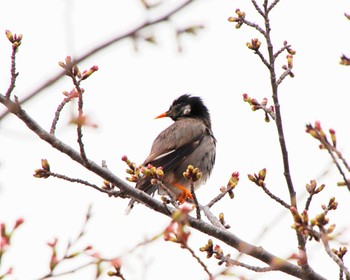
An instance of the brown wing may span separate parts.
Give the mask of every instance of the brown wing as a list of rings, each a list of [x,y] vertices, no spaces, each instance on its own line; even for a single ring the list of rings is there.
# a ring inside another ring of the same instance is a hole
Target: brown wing
[[[143,163],[143,165],[151,164],[154,166],[163,168],[165,174],[174,169],[188,156],[199,146],[206,132],[206,127],[202,121],[197,119],[191,119],[187,118],[178,120],[159,134],[153,143],[150,154]],[[150,179],[146,177],[142,177],[140,181],[137,182],[136,188],[142,189],[149,194],[153,194],[156,190],[156,186],[154,186],[150,183]]]
[[[207,128],[201,120],[185,118],[177,121],[158,135],[152,146],[150,155],[144,160],[144,165],[149,164],[149,163],[157,167],[162,166],[165,172],[174,168],[185,158],[190,154],[198,147],[206,133]]]
[[[166,175],[166,173],[175,169],[183,162],[183,160],[190,156],[195,149],[202,143],[204,137],[209,134],[213,137],[211,132],[201,120],[188,118],[184,119],[180,119],[175,122],[169,127],[160,133],[153,143],[150,154],[144,162],[144,165],[151,164],[154,166],[158,167],[162,166]],[[156,191],[157,187],[151,184],[149,177],[144,176],[136,183],[136,188],[140,189],[151,195]],[[129,213],[135,202],[135,198],[130,200],[126,213]],[[215,146],[215,137],[213,141]]]

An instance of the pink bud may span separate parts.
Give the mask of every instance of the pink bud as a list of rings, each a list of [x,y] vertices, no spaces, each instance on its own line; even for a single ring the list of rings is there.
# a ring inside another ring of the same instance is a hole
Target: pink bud
[[[52,248],[56,246],[58,239],[56,238],[52,241],[47,242],[47,245]]]
[[[96,65],[95,65],[91,67],[91,70],[96,71],[100,70],[98,69],[100,68]]]
[[[127,161],[127,159],[128,159],[126,155],[123,155],[121,159],[123,161]]]
[[[319,131],[321,131],[322,127],[321,129],[321,125],[320,121],[316,121],[315,124],[315,129]]]
[[[20,225],[24,223],[24,219],[22,218],[18,218],[16,221],[14,228],[15,229],[19,227]]]

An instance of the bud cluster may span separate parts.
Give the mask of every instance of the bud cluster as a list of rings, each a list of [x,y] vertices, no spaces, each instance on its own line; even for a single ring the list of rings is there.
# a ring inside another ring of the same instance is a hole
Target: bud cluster
[[[339,259],[343,260],[344,257],[347,252],[347,248],[345,247],[340,247],[339,250],[335,249],[332,249],[333,253],[339,257]]]
[[[233,199],[234,197],[233,189],[238,185],[239,179],[239,172],[233,172],[228,182],[226,187],[221,187],[220,190],[222,193],[226,192],[228,193],[230,198]]]
[[[265,187],[265,183],[266,171],[267,173],[266,168],[264,168],[258,172],[258,174],[253,173],[255,174],[254,175],[250,174],[248,174],[248,177],[250,181],[254,182],[257,186],[261,187]]]
[[[107,275],[110,277],[116,277],[121,279],[125,279],[122,273],[121,272],[122,264],[120,259],[119,258],[115,258],[111,260],[110,259],[110,264],[113,266],[114,270],[114,271],[111,270],[107,272]]]
[[[287,63],[287,64],[282,66],[283,71],[284,70],[288,70],[288,72],[289,76],[293,78],[294,76],[294,75],[291,71],[291,70],[293,67],[293,62],[294,56],[296,53],[296,51],[292,49],[290,45],[289,46],[287,41],[284,41],[284,48],[287,50],[288,54],[286,55]]]
[[[261,44],[261,42],[256,38],[255,38],[250,41],[252,42],[247,42],[246,45],[249,49],[256,51],[260,48]]]
[[[235,13],[236,13],[237,16],[233,17],[229,17],[228,20],[230,22],[235,22],[237,23],[235,27],[238,29],[241,27],[244,22],[245,16],[245,12],[241,11],[240,9],[236,9]]]
[[[306,188],[307,192],[311,195],[317,194],[323,190],[325,186],[325,184],[323,184],[317,187],[317,184],[315,180],[310,180],[310,183],[308,184],[306,184]]]
[[[133,162],[130,161],[126,155],[125,154],[122,158],[122,162],[123,161],[127,164],[128,168],[127,170],[126,168],[126,173],[130,175],[130,177],[126,177],[126,181],[127,180],[130,182],[137,182],[139,179],[141,175],[141,169],[142,165],[138,166]]]
[[[104,179],[103,184],[101,188],[105,190],[111,190],[115,188],[115,185],[110,182],[106,180],[105,181]]]
[[[202,175],[202,174],[199,169],[200,168],[195,168],[194,166],[190,165],[186,168],[188,169],[183,173],[183,175],[186,179],[191,180],[194,182],[195,182],[201,179]]]
[[[22,34],[16,35],[18,34],[13,34],[11,31],[7,30],[5,32],[6,36],[8,39],[12,44],[13,50],[16,51],[17,51],[19,46],[20,46],[23,36]]]
[[[221,265],[225,262],[228,266],[233,261],[230,254],[225,255],[222,248],[218,245],[216,245],[214,246],[212,239],[209,239],[206,245],[200,248],[199,250],[202,252],[206,252],[207,254],[207,258],[211,258],[213,255],[217,260],[218,258],[219,262],[218,264]]]
[[[329,142],[327,136],[323,129],[322,130],[321,123],[318,121],[316,121],[314,125],[308,124],[306,126],[306,132],[316,139],[318,139],[320,142],[319,148],[322,149],[326,149],[326,146],[324,146],[329,144]],[[331,141],[333,148],[336,148],[337,142],[335,129],[329,129],[329,133]]]
[[[270,121],[270,116],[272,119],[276,119],[275,118],[274,106],[267,107],[268,100],[265,96],[261,102],[258,102],[255,98],[251,98],[247,93],[244,93],[243,96],[243,101],[248,103],[251,107],[251,110],[254,111],[261,109],[265,112],[265,121],[268,122]]]
[[[41,169],[36,169],[33,175],[36,178],[47,178],[51,175],[50,170],[50,166],[47,159],[42,159],[41,162]]]
[[[66,71],[66,75],[73,78],[78,78],[80,82],[81,81],[84,80],[90,76],[95,72],[98,71],[98,66],[95,65],[90,68],[89,70],[85,70],[81,72],[77,65],[75,64],[70,56],[68,56],[65,58],[65,62],[60,61],[58,64],[61,67]]]
[[[317,241],[319,241],[321,237],[321,234],[330,234],[335,230],[335,224],[329,225],[328,228],[324,228],[329,224],[329,219],[327,216],[328,211],[337,209],[338,204],[333,196],[329,201],[328,205],[322,205],[322,208],[324,211],[316,215],[313,219],[309,219],[308,212],[306,209],[300,214],[295,207],[290,207],[291,212],[294,220],[292,227],[311,240],[313,238]],[[323,229],[321,233],[317,232],[314,228],[316,226],[321,229]]]
[[[343,54],[340,58],[340,62],[339,62],[341,65],[348,66],[350,65],[350,58],[347,56]]]
[[[224,217],[224,213],[220,213],[219,216],[219,220],[221,224],[226,228],[224,229],[229,229],[230,227],[231,226],[227,224]]]
[[[140,171],[145,176],[151,177],[157,179],[161,181],[162,180],[164,176],[164,172],[162,168],[163,167],[156,167],[150,164],[149,163],[146,167],[142,167]]]

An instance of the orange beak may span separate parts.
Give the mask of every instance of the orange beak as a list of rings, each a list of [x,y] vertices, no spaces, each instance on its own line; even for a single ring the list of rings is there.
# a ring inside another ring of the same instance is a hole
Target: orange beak
[[[155,119],[164,118],[162,117],[167,117],[167,112],[165,112],[160,115],[156,117],[155,118]]]

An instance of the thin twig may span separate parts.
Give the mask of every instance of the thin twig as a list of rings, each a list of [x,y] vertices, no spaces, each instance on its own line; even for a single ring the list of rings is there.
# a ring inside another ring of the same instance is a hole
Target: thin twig
[[[225,191],[221,192],[209,202],[206,206],[206,207],[210,208],[215,204],[221,200],[228,192],[232,191],[232,189],[226,188]]]
[[[226,259],[225,256],[223,260],[229,266],[238,266],[243,267],[249,270],[256,272],[266,272],[273,271],[274,269],[274,268],[270,266],[268,267],[261,267],[249,265],[233,259],[229,258]]]
[[[337,157],[341,160],[344,166],[347,170],[349,173],[350,171],[350,167],[346,160],[342,155],[340,151],[334,147],[332,147],[332,150],[336,153]]]
[[[261,28],[258,24],[251,22],[245,19],[242,19],[243,22],[247,25],[254,28],[258,31],[264,36],[266,36],[266,31]]]
[[[72,178],[65,175],[60,174],[52,172],[47,172],[47,175],[67,181],[74,183],[77,183],[88,186],[92,188],[102,192],[109,193],[109,191],[89,182],[78,178]]]
[[[307,212],[309,209],[309,207],[311,203],[314,193],[311,193],[308,198],[305,204],[305,208],[304,208]]]
[[[285,178],[290,198],[290,206],[297,208],[296,192],[293,183],[289,165],[289,159],[287,147],[284,133],[283,124],[280,105],[279,101],[278,90],[278,82],[276,79],[275,61],[276,59],[274,52],[274,47],[272,43],[271,36],[271,28],[270,24],[269,13],[276,5],[280,1],[276,0],[268,7],[268,0],[264,0],[263,7],[263,15],[265,27],[265,39],[267,44],[268,60],[270,76],[270,81],[272,89],[272,96],[274,104],[276,118],[275,120],[280,146],[282,157],[284,173]],[[296,231],[299,249],[306,253],[306,241],[300,232]],[[311,268],[306,261],[301,267],[303,276],[303,278],[310,274]]]
[[[270,3],[272,4],[268,7],[267,12],[268,13],[277,5],[280,0],[276,0],[272,3]]]
[[[8,88],[6,92],[5,96],[8,100],[11,96],[11,92],[12,93],[15,87],[16,79],[18,75],[18,73],[16,73],[16,53],[18,49],[18,47],[12,46],[11,63],[11,71],[10,69],[11,76],[11,80]]]
[[[42,277],[38,278],[38,280],[39,280],[58,277],[66,275],[82,270],[82,269],[91,265],[94,265],[98,263],[97,261],[91,261],[84,264],[60,273],[54,273],[55,269],[58,265],[63,263],[63,262],[73,258],[72,255],[71,248],[73,248],[81,239],[86,232],[86,228],[89,221],[91,217],[91,204],[88,208],[87,212],[85,215],[85,219],[83,224],[79,232],[72,242],[68,242],[65,250],[64,251],[63,255],[59,260],[58,258],[57,263],[54,268],[52,268],[48,274]],[[79,252],[79,250],[76,251]]]
[[[71,98],[67,97],[59,104],[59,105],[57,109],[56,108],[55,116],[52,122],[52,124],[50,130],[50,134],[55,134],[56,126],[58,122],[60,115],[61,112],[65,105],[70,101],[71,101]]]
[[[202,267],[207,274],[208,274],[209,278],[209,279],[213,279],[212,276],[211,272],[208,269],[208,268],[195,253],[188,245],[189,244],[183,243],[181,243],[181,245],[182,247],[190,252],[193,258],[195,258],[197,261]]]
[[[261,60],[264,64],[270,71],[271,67],[270,63],[266,60],[264,56],[259,50],[255,50],[255,54],[257,54],[260,58]]]
[[[321,135],[320,135],[319,131],[315,129],[316,130],[314,130],[317,136],[317,138],[326,149],[331,157],[339,172],[343,178],[344,181],[348,189],[349,191],[350,189],[350,183],[341,167],[341,166],[338,161],[334,154],[333,155],[334,150],[327,140]],[[339,156],[337,152],[337,156]]]
[[[280,146],[282,154],[284,170],[284,173],[290,196],[291,206],[296,206],[296,195],[293,184],[290,172],[289,164],[289,160],[287,148],[285,140],[284,132],[281,113],[279,101],[278,96],[278,85],[276,80],[275,65],[275,60],[272,41],[271,40],[270,32],[271,30],[270,24],[268,16],[268,10],[267,6],[269,1],[264,0],[264,8],[266,36],[265,40],[266,38],[269,59],[270,69],[270,80],[272,88],[272,95],[274,103],[276,116],[276,125],[279,137]],[[275,1],[274,7],[278,1]]]
[[[348,269],[344,264],[342,260],[336,255],[334,253],[330,247],[328,239],[328,236],[323,228],[320,228],[321,234],[321,239],[325,249],[327,253],[330,257],[339,267],[345,274],[348,280],[349,278],[350,280],[350,273]]]
[[[261,186],[261,187],[267,195],[271,197],[274,200],[280,204],[284,207],[289,210],[291,206],[278,197],[271,193],[265,186]]]
[[[291,74],[291,69],[289,68],[287,68],[280,76],[278,80],[276,81],[277,87],[280,83],[281,85],[281,83],[285,78]]]
[[[79,145],[80,151],[80,153],[84,161],[87,163],[88,161],[85,150],[83,141],[82,139],[83,135],[82,131],[83,119],[83,91],[80,86],[80,80],[79,82],[73,74],[72,73],[71,77],[75,87],[78,93],[78,112],[77,131],[77,141]]]
[[[81,270],[92,265],[96,265],[100,262],[98,261],[91,261],[76,267],[67,271],[65,271],[58,273],[54,273],[50,272],[47,274],[41,277],[36,279],[37,280],[45,280],[47,279],[59,277],[71,274]]]
[[[194,187],[194,183],[191,177],[190,181],[190,185],[191,193],[193,198],[194,204],[196,208],[196,215],[197,219],[201,219],[201,216],[200,209],[196,194],[195,195]]]
[[[168,196],[170,200],[170,203],[177,209],[179,209],[179,205],[176,200],[175,196],[173,194],[166,185],[165,185],[159,180],[157,180],[157,183],[158,189],[161,189],[165,191]],[[169,213],[171,213],[170,210]]]
[[[200,205],[200,207],[204,214],[207,218],[209,221],[213,226],[223,230],[227,230],[226,229],[213,213],[210,210],[208,206],[204,206]]]
[[[255,0],[251,0],[252,3],[259,14],[263,17],[264,17],[263,11],[261,9]]]
[[[292,47],[290,46],[292,45],[287,45],[287,44],[285,45],[278,50],[274,55],[274,59],[275,59],[284,51]]]
[[[348,189],[350,190],[350,183],[341,167],[338,161],[332,152],[332,150],[327,148],[327,150],[331,157],[339,172],[343,178],[344,181]]]

